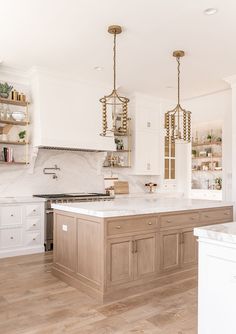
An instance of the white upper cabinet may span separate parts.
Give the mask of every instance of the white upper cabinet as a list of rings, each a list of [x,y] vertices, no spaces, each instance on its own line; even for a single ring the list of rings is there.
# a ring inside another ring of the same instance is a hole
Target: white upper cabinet
[[[115,150],[114,138],[105,138],[100,136],[102,128],[102,115],[101,106],[99,99],[109,92],[109,88],[105,87],[100,84],[90,84],[77,81],[38,71],[35,71],[31,77],[32,99],[33,103],[32,108],[33,117],[32,118],[34,136],[33,141],[34,146],[49,146],[75,148],[93,150]]]
[[[133,129],[132,131],[133,157],[132,161],[133,167],[133,173],[139,175],[160,175],[160,105],[160,101],[159,99],[140,94],[136,94],[134,98],[132,118]]]

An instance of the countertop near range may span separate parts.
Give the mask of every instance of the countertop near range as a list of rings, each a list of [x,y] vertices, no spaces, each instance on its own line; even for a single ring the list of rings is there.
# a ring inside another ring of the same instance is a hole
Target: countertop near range
[[[110,201],[89,202],[85,203],[77,203],[55,204],[52,205],[52,208],[59,210],[91,216],[104,218],[125,216],[145,214],[154,214],[158,213],[204,209],[232,206],[233,204],[230,202],[217,201],[205,200],[183,199],[169,198],[148,198],[121,198]]]
[[[37,198],[32,196],[20,196],[16,197],[0,197],[0,204],[14,204],[27,203],[29,202],[34,203],[45,202],[45,199],[41,198]]]
[[[231,222],[233,223],[227,223],[202,227],[200,228],[195,228],[194,231],[194,235],[199,237],[201,238],[205,238],[223,242],[231,243],[235,243],[236,245],[236,222]]]

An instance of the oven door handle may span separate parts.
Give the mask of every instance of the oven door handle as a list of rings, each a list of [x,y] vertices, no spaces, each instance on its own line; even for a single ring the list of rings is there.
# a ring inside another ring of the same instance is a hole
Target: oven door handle
[[[46,214],[50,214],[53,213],[53,209],[47,209],[46,212]]]

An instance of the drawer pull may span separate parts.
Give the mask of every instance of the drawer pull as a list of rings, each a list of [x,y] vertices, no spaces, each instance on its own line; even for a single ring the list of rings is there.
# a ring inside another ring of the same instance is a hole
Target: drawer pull
[[[36,212],[36,209],[33,209],[33,212]]]
[[[35,222],[32,226],[36,226]]]
[[[11,214],[11,217],[15,216],[13,215],[15,214]]]
[[[121,227],[122,226],[118,225],[117,224],[116,229],[121,229]]]
[[[35,239],[37,238],[33,238],[33,241],[37,240]]]
[[[13,235],[12,237],[11,235],[10,239],[14,239]]]
[[[148,222],[148,225],[152,225],[152,222]]]

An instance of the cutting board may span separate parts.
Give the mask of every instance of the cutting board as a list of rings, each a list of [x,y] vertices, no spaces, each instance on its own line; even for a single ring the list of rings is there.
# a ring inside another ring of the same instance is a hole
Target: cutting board
[[[129,183],[126,181],[114,181],[114,190],[115,194],[129,194]]]

